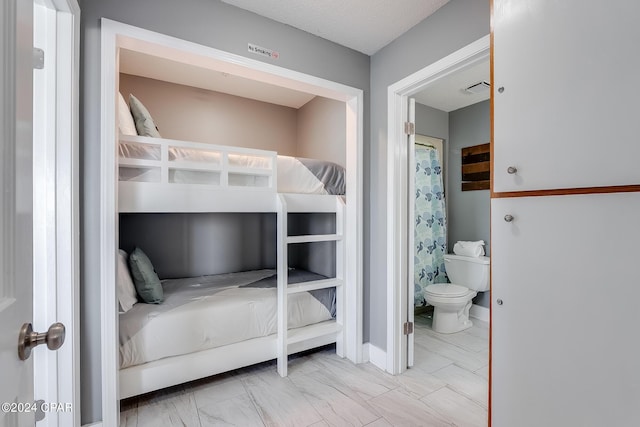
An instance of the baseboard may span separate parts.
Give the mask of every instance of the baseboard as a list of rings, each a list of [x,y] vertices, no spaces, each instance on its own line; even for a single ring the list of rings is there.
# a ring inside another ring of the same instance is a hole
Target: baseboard
[[[490,311],[488,308],[474,304],[473,304],[470,309],[469,316],[488,323],[490,322]]]
[[[364,359],[380,369],[386,371],[387,356],[385,351],[381,349],[370,343],[365,343],[363,346],[363,355]]]
[[[100,422],[96,422],[89,424],[85,424],[81,426],[83,427],[102,427],[102,421],[98,421]]]

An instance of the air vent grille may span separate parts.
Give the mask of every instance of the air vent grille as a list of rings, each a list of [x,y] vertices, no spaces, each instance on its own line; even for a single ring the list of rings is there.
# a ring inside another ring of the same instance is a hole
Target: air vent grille
[[[479,93],[484,92],[490,89],[490,83],[489,83],[485,81],[482,81],[471,85],[464,89],[464,92],[471,94],[475,94]]]

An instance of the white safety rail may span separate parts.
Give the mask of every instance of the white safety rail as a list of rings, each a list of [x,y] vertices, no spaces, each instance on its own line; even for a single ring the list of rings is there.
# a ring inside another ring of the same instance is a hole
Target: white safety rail
[[[275,211],[277,184],[277,152],[269,151],[139,136],[121,135],[118,156],[118,211],[123,212],[262,212]]]
[[[339,356],[343,356],[344,348],[344,336],[342,329],[344,314],[344,285],[345,249],[344,238],[345,202],[342,196],[312,196],[285,194],[279,194],[277,210],[277,275],[278,323],[277,346],[277,369],[280,376],[287,376],[288,355],[307,349],[336,342],[336,351]],[[325,241],[336,241],[336,277],[332,278],[293,284],[288,284],[288,246],[292,244]],[[336,287],[336,319],[300,328],[288,329],[288,295],[295,293]],[[335,213],[336,234],[288,236],[288,213],[301,212],[312,213],[323,212]]]

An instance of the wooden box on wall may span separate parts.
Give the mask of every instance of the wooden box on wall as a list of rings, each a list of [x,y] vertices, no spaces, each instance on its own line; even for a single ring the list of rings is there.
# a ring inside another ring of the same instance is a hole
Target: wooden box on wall
[[[470,147],[462,148],[461,152],[462,176],[462,191],[477,190],[486,190],[490,189],[490,143]]]

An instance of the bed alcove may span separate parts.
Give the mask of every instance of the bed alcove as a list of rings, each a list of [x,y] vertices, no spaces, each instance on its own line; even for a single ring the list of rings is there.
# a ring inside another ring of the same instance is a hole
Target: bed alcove
[[[295,102],[305,104],[314,99],[340,102],[344,107],[344,140],[343,159],[346,172],[346,201],[344,209],[343,253],[344,285],[342,330],[344,346],[341,350],[346,358],[356,363],[362,362],[362,140],[363,94],[360,90],[244,57],[108,20],[102,19],[102,107],[101,138],[102,156],[101,187],[102,215],[101,219],[102,355],[103,374],[102,379],[104,420],[117,415],[120,394],[118,376],[119,369],[118,340],[118,322],[114,267],[119,243],[118,170],[116,97],[121,85],[128,92],[145,92],[135,88],[138,83],[148,84],[147,92],[153,93],[153,86],[163,85],[180,89],[185,96],[215,93],[218,98],[232,97],[238,102],[258,106],[256,114],[260,118],[260,104],[280,104],[276,108],[290,115],[286,109],[295,109]],[[172,139],[195,140],[202,143],[225,145],[235,126],[236,133],[241,134],[237,122],[221,133],[211,132],[207,135],[180,135],[181,129],[175,123],[162,131]],[[271,223],[280,201],[275,200],[257,208],[238,209],[243,203],[216,210],[213,215],[252,211],[252,221]],[[247,359],[246,364],[255,363],[245,355],[252,352],[252,346],[239,346],[215,368],[215,373],[239,367],[244,362],[232,359]],[[304,151],[308,157],[328,156],[328,160],[338,162],[336,150],[325,150],[312,142]],[[284,229],[308,229],[310,223],[302,216],[292,216],[288,228],[285,211]],[[165,111],[150,98],[146,101],[152,114],[171,116],[171,111]],[[288,212],[306,212],[302,205],[292,196]],[[258,146],[239,142],[236,146],[277,151],[277,146]],[[165,367],[161,363],[150,372],[154,375],[163,375]],[[183,213],[195,212],[206,217],[206,209],[190,208]],[[184,379],[178,376],[168,382],[181,383]],[[223,81],[223,86],[213,86],[211,80]],[[303,126],[295,123],[297,136]],[[203,360],[211,357],[212,353],[200,355]],[[158,208],[153,215],[162,215],[163,209]],[[225,82],[235,81],[225,89]],[[268,352],[259,357],[269,359]],[[296,113],[298,122],[301,113]],[[303,120],[308,121],[309,113]]]

